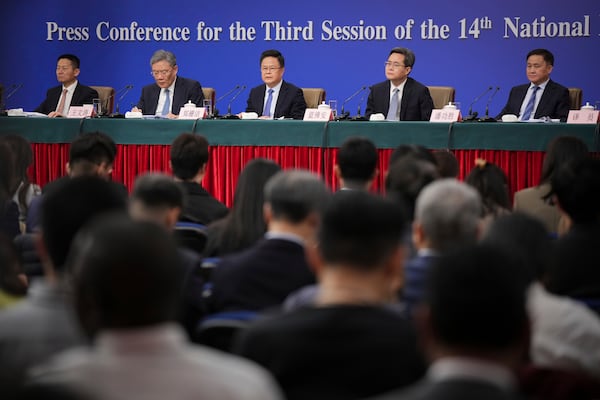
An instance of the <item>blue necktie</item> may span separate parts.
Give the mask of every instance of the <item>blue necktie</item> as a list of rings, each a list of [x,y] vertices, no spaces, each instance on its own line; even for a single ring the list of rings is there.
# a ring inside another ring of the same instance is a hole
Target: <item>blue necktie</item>
[[[267,99],[262,115],[267,117],[271,116],[271,112],[270,112],[272,100],[274,89],[270,88],[268,91],[268,95]]]
[[[389,108],[386,119],[390,121],[398,121],[399,119],[399,106],[398,95],[399,89],[395,88],[393,91],[391,99]]]
[[[527,104],[523,114],[522,121],[526,121],[530,119],[532,113],[535,105],[536,97],[537,90],[541,88],[538,86],[534,86],[532,87],[533,91],[532,96]]]
[[[165,89],[164,91],[165,95],[165,100],[161,115],[164,116],[166,116],[170,111],[170,102],[169,89]]]

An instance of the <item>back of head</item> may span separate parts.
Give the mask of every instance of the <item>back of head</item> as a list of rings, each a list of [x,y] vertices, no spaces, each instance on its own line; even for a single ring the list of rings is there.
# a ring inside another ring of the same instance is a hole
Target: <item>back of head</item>
[[[189,133],[182,133],[172,142],[170,152],[170,160],[174,175],[178,178],[185,181],[192,180],[198,173],[202,167],[208,162],[209,156],[209,144],[205,137]]]
[[[33,153],[30,142],[24,137],[14,134],[9,134],[7,135],[0,136],[0,141],[7,144],[13,153],[14,161],[14,166],[13,175],[15,178],[17,185],[23,182],[29,182],[27,174],[27,170],[33,161]]]
[[[169,321],[175,318],[183,274],[183,269],[179,267],[175,243],[167,231],[156,224],[145,222],[133,221],[121,215],[111,215],[101,219],[97,219],[78,234],[73,244],[73,248],[68,264],[73,273],[78,314],[85,328],[93,334],[96,330],[141,327]]]
[[[72,141],[69,152],[69,168],[77,175],[88,175],[92,174],[96,167],[104,163],[108,165],[113,164],[117,150],[116,145],[111,137],[101,132],[91,132],[89,133],[84,133],[78,136]]]
[[[415,157],[432,163],[437,166],[437,162],[435,158],[431,152],[425,147],[420,145],[408,144],[402,144],[395,148],[392,152],[390,156],[389,163],[390,166],[398,160],[405,156],[411,155]]]
[[[510,209],[510,203],[508,191],[508,182],[505,173],[497,166],[482,159],[478,159],[475,166],[466,178],[465,182],[475,188],[479,193],[481,197],[485,214],[496,214],[499,209]]]
[[[433,249],[444,252],[456,246],[458,246],[477,242],[481,212],[481,200],[476,190],[469,186],[452,178],[448,178],[433,182],[423,189],[417,198],[415,210],[415,219],[422,227],[424,234],[429,241]]]
[[[434,151],[433,155],[436,160],[440,177],[445,178],[457,178],[459,173],[459,165],[458,161],[456,157],[451,151],[445,150],[441,150],[439,151]]]
[[[320,215],[329,202],[331,197],[331,193],[322,180],[316,175],[308,171],[302,170],[288,170],[279,172],[269,179],[265,187],[265,203],[269,204],[273,215],[273,219],[282,219],[292,223],[300,223],[306,219],[312,212]]]
[[[101,179],[97,177],[88,177],[84,176],[61,181],[55,189],[44,195],[41,205],[41,211],[42,215],[41,226],[44,242],[51,260],[55,269],[61,270],[65,262],[73,238],[83,225],[94,217],[103,213],[111,211],[126,211],[126,202],[122,195],[113,183]]]
[[[560,206],[569,216],[575,224],[581,224],[596,223],[600,222],[600,160],[588,158],[575,163],[569,163],[561,167],[554,176],[551,182],[552,190],[556,196]]]
[[[339,150],[337,164],[339,168],[341,176],[347,184],[355,183],[359,186],[363,185],[370,180],[374,178],[377,166],[378,156],[377,150],[372,141],[364,137],[350,137],[344,141]]]
[[[547,147],[540,178],[540,184],[549,183],[557,172],[560,167],[568,163],[576,163],[584,159],[589,157],[589,151],[585,143],[580,139],[576,137],[566,136],[559,136],[550,141]]]
[[[10,197],[12,184],[13,168],[13,154],[10,148],[6,143],[0,142],[0,207],[0,211],[3,212],[5,203]]]
[[[494,247],[483,245],[465,247],[443,257],[433,267],[430,272],[426,296],[426,303],[430,310],[431,327],[436,339],[445,346],[469,353],[503,352],[523,340],[527,331],[528,321],[525,306],[525,285],[521,280],[515,279],[516,269],[508,254]]]
[[[384,198],[361,191],[343,191],[336,194],[324,213],[318,236],[320,251],[325,262],[329,265],[342,265],[358,269],[365,270],[379,267],[392,253],[401,244],[406,222],[403,211],[400,205]]]
[[[134,219],[149,220],[158,222],[164,220],[163,215],[173,209],[183,210],[185,194],[181,186],[169,176],[162,174],[153,173],[140,176],[136,179],[130,199],[130,213]]]

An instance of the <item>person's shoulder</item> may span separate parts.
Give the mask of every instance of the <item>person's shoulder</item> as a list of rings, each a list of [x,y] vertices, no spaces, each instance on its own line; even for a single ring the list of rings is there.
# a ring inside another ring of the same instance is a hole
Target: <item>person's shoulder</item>
[[[427,86],[423,84],[415,79],[410,77],[407,77],[406,85],[414,87],[414,88],[427,89]]]
[[[551,87],[555,89],[556,90],[564,91],[568,92],[568,88],[567,87],[556,82],[552,80],[549,80],[547,87]]]
[[[370,87],[371,90],[383,89],[385,88],[389,89],[390,85],[390,81],[388,80],[383,81],[372,85]]]
[[[282,88],[285,87],[290,90],[296,91],[301,90],[299,91],[303,90],[299,87],[291,83],[284,80],[282,82]]]
[[[82,84],[79,82],[78,81],[77,86],[78,88],[83,91],[88,92],[96,92],[97,94],[97,90],[89,86]]]
[[[200,85],[199,81],[198,81],[194,79],[178,76],[176,82],[176,87],[179,83],[179,85],[189,86]]]

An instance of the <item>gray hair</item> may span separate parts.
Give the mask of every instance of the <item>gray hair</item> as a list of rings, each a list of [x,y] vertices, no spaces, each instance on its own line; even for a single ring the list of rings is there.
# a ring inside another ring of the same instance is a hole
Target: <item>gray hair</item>
[[[172,52],[164,50],[160,49],[162,50],[157,50],[152,56],[150,60],[150,64],[151,66],[157,62],[162,61],[167,61],[170,65],[172,67],[176,65],[176,58],[174,54]]]
[[[424,235],[430,242],[432,248],[439,251],[447,251],[453,246],[475,243],[477,239],[482,207],[480,196],[475,189],[450,177],[433,182],[424,188],[417,198],[415,210],[415,221],[421,224]]]

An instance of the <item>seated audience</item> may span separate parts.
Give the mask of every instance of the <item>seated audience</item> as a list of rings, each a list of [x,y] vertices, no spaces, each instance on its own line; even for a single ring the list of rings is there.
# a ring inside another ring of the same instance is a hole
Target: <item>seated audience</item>
[[[184,270],[172,267],[178,263],[175,242],[168,232],[154,223],[132,221],[120,215],[113,215],[96,221],[85,229],[75,240],[68,265],[72,272],[77,316],[85,331],[95,339],[91,348],[76,348],[58,355],[45,365],[35,369],[31,375],[36,382],[61,384],[79,391],[97,400],[120,399],[253,399],[260,400],[281,398],[272,378],[261,368],[244,360],[205,348],[192,346],[188,343],[182,330],[174,322],[177,313]]]
[[[451,151],[447,150],[439,150],[432,153],[437,162],[438,170],[441,178],[458,178],[459,172],[459,165],[458,161],[456,157]]]
[[[14,246],[7,236],[0,234],[0,311],[16,304],[24,298],[27,292],[28,282],[26,275],[23,272],[21,262]]]
[[[482,159],[476,159],[475,166],[466,177],[465,182],[476,189],[480,193],[483,208],[482,211],[482,216],[484,220],[484,229],[494,219],[501,215],[509,214],[510,210],[510,203],[508,189],[508,180],[503,170],[497,166]]]
[[[207,257],[221,257],[227,254],[238,252],[246,249],[263,237],[267,229],[263,214],[264,196],[264,187],[269,178],[281,170],[280,166],[273,161],[262,158],[257,158],[248,162],[240,174],[236,186],[232,208],[227,216],[209,225],[207,232],[207,242],[203,254]]]
[[[378,156],[377,150],[374,144],[370,139],[363,137],[350,137],[343,142],[337,154],[337,161],[334,169],[335,175],[339,183],[341,190],[362,190],[369,191],[374,181],[377,177],[379,173],[377,166]]]
[[[13,169],[13,154],[10,148],[7,144],[0,142],[0,233],[7,235],[11,239],[18,235],[19,231],[19,213],[18,206],[11,198],[11,185]]]
[[[270,370],[281,385],[288,399],[358,399],[380,393],[415,382],[423,375],[425,363],[417,347],[416,335],[409,322],[388,306],[396,301],[396,293],[402,281],[402,269],[405,252],[402,235],[406,221],[401,207],[389,200],[360,191],[343,191],[333,196],[332,204],[325,211],[318,236],[318,246],[306,248],[319,279],[319,291],[315,305],[255,322],[243,331],[236,346],[238,352]]]

